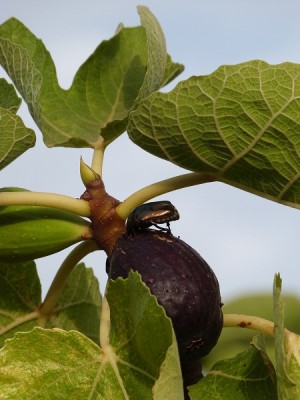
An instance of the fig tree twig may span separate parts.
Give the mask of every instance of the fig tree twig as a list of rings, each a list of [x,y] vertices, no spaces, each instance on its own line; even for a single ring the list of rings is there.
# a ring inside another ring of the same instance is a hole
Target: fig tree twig
[[[250,315],[234,314],[224,314],[223,327],[237,327],[251,329],[269,335],[274,336],[274,323],[266,319],[255,316]]]

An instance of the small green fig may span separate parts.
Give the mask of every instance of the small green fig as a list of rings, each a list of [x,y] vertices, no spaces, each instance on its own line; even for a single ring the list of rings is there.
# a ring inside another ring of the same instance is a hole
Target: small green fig
[[[49,207],[33,206],[0,206],[0,261],[8,263],[24,261],[35,259],[49,255],[62,250],[80,241],[91,237],[90,223],[82,218],[69,212]],[[14,188],[5,188],[0,191],[23,191],[22,189]]]

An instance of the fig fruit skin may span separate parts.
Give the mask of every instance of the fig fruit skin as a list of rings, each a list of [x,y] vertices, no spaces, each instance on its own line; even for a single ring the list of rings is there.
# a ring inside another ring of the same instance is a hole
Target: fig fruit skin
[[[201,360],[199,359],[191,359],[193,360],[185,359],[181,358],[181,366],[183,378],[184,387],[186,388],[187,387],[195,384],[200,381],[199,380],[203,378],[202,367]]]
[[[221,332],[223,323],[222,305],[218,281],[213,271],[199,253],[182,240],[169,233],[151,229],[121,235],[116,241],[107,266],[107,272],[110,280],[120,277],[126,278],[131,270],[139,272],[144,282],[149,288],[152,294],[156,296],[159,304],[163,306],[167,315],[171,318],[176,336],[182,367],[185,385],[196,383],[202,376],[200,363],[199,372],[195,377],[189,366],[210,352],[217,342]]]

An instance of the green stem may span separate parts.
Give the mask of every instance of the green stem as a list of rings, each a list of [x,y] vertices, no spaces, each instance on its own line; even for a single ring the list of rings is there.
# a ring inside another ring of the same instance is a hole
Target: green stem
[[[105,147],[103,143],[103,142],[96,146],[95,147],[93,152],[93,156],[91,168],[97,173],[101,176],[102,176],[102,172],[104,155]]]
[[[270,321],[256,316],[237,314],[224,314],[223,327],[236,327],[252,329],[265,334],[269,335],[274,336],[274,323]]]
[[[154,183],[143,188],[134,193],[122,202],[116,209],[117,214],[123,219],[125,220],[133,209],[139,205],[157,196],[179,189],[200,184],[205,183],[216,181],[215,175],[210,173],[189,173],[187,174],[181,175]]]
[[[90,216],[90,209],[89,204],[86,200],[75,199],[69,196],[51,193],[39,192],[29,192],[0,192],[0,206],[17,205],[45,206],[48,207],[57,208],[63,210],[68,211],[81,216],[88,217]]]
[[[42,318],[44,316],[46,317],[52,312],[63,289],[65,285],[67,279],[70,274],[79,261],[88,254],[96,250],[100,250],[98,246],[94,240],[86,240],[88,241],[81,242],[78,246],[74,248],[64,261],[60,267],[45,297],[44,301],[39,308],[39,312]]]

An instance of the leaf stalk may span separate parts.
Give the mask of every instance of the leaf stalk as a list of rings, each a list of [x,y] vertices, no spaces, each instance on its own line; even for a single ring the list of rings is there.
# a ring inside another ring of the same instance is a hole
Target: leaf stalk
[[[90,217],[90,208],[88,202],[84,200],[79,199],[75,199],[69,196],[52,193],[42,192],[24,192],[0,192],[0,206],[20,205],[42,206],[56,208],[76,214],[85,217]]]
[[[103,141],[101,143],[94,147],[92,162],[92,166],[91,164],[92,169],[102,177],[102,172],[104,156],[105,148],[106,148]]]
[[[173,191],[187,187],[205,183],[213,182],[217,180],[215,175],[211,173],[197,173],[193,172],[177,176],[164,180],[151,184],[139,190],[131,195],[122,202],[116,209],[117,214],[123,219],[126,220],[131,211],[139,205],[157,196]]]
[[[94,251],[99,249],[98,246],[94,240],[89,240],[82,242],[72,250],[61,265],[47,293],[43,302],[39,308],[39,313],[41,318],[46,317],[52,312],[62,291],[64,287],[68,277],[78,262],[88,254]]]

